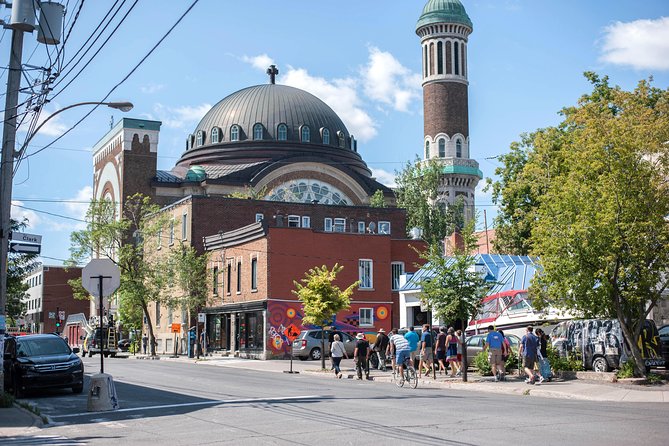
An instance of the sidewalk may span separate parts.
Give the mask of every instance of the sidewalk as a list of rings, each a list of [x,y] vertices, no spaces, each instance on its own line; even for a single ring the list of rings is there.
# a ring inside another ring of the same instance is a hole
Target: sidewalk
[[[486,377],[470,372],[466,384],[459,378],[450,378],[437,374],[436,379],[422,377],[418,385],[421,388],[448,389],[534,396],[538,397],[593,401],[669,403],[669,384],[648,386],[576,379],[570,380],[555,380],[533,385],[526,384],[518,375],[509,375],[506,382],[495,382],[493,377]],[[199,365],[239,368],[267,372],[283,373],[290,369],[290,360],[270,360],[266,361],[229,357],[209,356],[196,359],[183,357],[175,358],[161,356],[160,360],[187,362]],[[330,360],[326,359],[326,371],[320,370],[320,361],[303,361],[296,359],[292,361],[293,371],[314,376],[320,376],[324,379],[334,379],[334,373],[330,371]],[[392,373],[369,369],[371,381],[391,383]],[[342,360],[341,367],[345,379],[355,379],[354,360]]]

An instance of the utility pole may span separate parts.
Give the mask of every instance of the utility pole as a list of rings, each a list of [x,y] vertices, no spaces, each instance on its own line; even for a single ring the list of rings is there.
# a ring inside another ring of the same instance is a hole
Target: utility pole
[[[6,330],[6,321],[8,262],[9,239],[11,231],[11,203],[13,175],[16,141],[18,106],[18,98],[22,74],[23,32],[32,32],[35,28],[37,2],[33,0],[14,0],[11,5],[12,11],[10,23],[6,27],[12,30],[12,36],[7,83],[2,142],[2,152],[0,158],[0,348],[4,352],[4,338]],[[53,3],[41,12],[38,40],[48,44],[60,44],[60,30],[62,26],[63,8],[61,4]],[[4,393],[4,370],[0,369],[0,394]],[[60,15],[54,13],[53,7],[61,8]],[[1,5],[10,6],[2,0]]]

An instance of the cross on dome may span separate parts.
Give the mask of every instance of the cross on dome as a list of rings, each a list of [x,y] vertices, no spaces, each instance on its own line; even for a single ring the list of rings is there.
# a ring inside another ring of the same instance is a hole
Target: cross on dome
[[[270,82],[271,84],[275,84],[275,78],[278,73],[279,75],[279,71],[273,63],[272,65],[270,65],[266,72],[270,77]]]

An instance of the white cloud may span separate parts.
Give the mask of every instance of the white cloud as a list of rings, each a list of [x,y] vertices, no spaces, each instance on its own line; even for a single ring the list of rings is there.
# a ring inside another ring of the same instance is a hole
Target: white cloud
[[[372,118],[363,108],[356,88],[357,84],[355,79],[350,78],[327,80],[321,77],[311,76],[306,69],[289,67],[287,73],[281,77],[281,83],[308,91],[322,100],[332,108],[344,122],[350,133],[363,142],[368,141],[376,136],[377,132],[376,124]]]
[[[11,218],[19,222],[19,223],[26,219],[29,228],[35,228],[41,221],[41,220],[38,214],[32,210],[26,209],[22,206],[26,205],[22,202],[17,200],[12,200]]]
[[[39,116],[35,129],[44,123],[44,126],[40,128],[38,134],[47,136],[56,137],[61,135],[70,128],[68,125],[62,122],[60,115],[57,115],[50,119],[48,118],[53,114],[43,109]],[[31,120],[27,118],[17,130],[20,132],[27,133],[31,124]],[[54,103],[53,106],[53,110],[59,110],[61,107]]]
[[[212,105],[205,103],[195,106],[170,107],[159,103],[156,103],[153,108],[154,113],[157,115],[157,119],[161,121],[165,126],[170,128],[181,129],[196,123],[200,121],[203,117],[212,107]]]
[[[153,94],[160,91],[164,89],[165,85],[161,84],[150,83],[147,85],[141,86],[140,89],[141,92],[147,94]]]
[[[653,20],[649,19],[642,19],[627,23],[617,22],[605,28],[605,35],[603,40],[601,61],[613,64],[628,66],[637,69],[669,70],[669,16]]]
[[[65,203],[64,203],[70,217],[83,221],[75,224],[74,230],[80,230],[85,228],[85,224],[84,222],[89,205],[93,197],[93,190],[92,186],[85,186],[78,191],[75,197],[70,199]]]
[[[375,47],[370,47],[368,64],[361,69],[361,73],[365,94],[372,99],[383,104],[392,106],[396,111],[407,112],[412,101],[419,99],[421,94],[421,83],[420,74],[412,72],[401,64],[391,53],[382,51]]]
[[[396,177],[395,173],[391,173],[382,169],[371,168],[372,175],[377,181],[386,186],[394,189],[397,185],[395,181]]]
[[[249,57],[251,56],[242,56],[242,61],[250,64],[254,67],[260,70],[264,71],[271,65],[275,64],[272,58],[265,54],[260,55],[256,56]]]

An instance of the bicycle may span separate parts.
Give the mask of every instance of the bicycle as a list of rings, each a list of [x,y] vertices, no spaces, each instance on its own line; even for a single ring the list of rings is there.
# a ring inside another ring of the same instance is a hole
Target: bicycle
[[[411,360],[408,358],[403,361],[404,371],[404,376],[400,376],[398,380],[399,368],[397,364],[393,370],[393,379],[398,387],[403,387],[406,382],[413,389],[417,388],[418,382],[416,371],[413,365]]]

